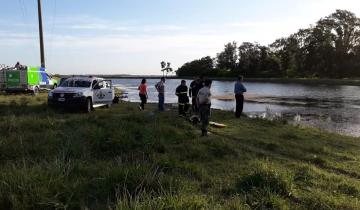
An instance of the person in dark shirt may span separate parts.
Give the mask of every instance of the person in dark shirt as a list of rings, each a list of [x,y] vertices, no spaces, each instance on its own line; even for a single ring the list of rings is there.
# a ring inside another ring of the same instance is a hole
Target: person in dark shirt
[[[241,115],[243,111],[244,97],[243,93],[247,92],[247,91],[242,82],[243,82],[243,76],[239,76],[237,82],[235,84],[234,88],[234,92],[236,100],[236,110],[235,114],[236,118],[240,118]]]
[[[187,94],[188,92],[188,88],[186,85],[186,81],[184,80],[182,80],[180,85],[176,88],[176,93],[175,93],[178,97],[178,103],[179,115],[186,116],[186,112],[188,111],[189,107],[189,98]]]
[[[204,87],[204,81],[202,76],[191,82],[189,91],[189,95],[192,99],[192,111],[195,112],[199,112],[199,108],[197,102],[196,103],[196,98],[200,89]]]
[[[19,63],[18,61],[15,65],[15,68],[20,69],[21,67],[20,61]]]
[[[165,77],[162,77],[159,82],[155,85],[155,87],[158,92],[158,96],[159,100],[158,107],[159,111],[163,111],[165,110],[164,106],[165,98]]]

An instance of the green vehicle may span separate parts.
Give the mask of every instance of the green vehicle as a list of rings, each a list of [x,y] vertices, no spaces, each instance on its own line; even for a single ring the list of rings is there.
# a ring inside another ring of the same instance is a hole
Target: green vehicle
[[[58,85],[58,79],[52,77],[48,75],[45,68],[37,67],[25,67],[21,69],[11,68],[6,68],[0,69],[0,90],[7,92],[31,92],[35,94],[39,93],[40,90],[48,90],[56,88]]]

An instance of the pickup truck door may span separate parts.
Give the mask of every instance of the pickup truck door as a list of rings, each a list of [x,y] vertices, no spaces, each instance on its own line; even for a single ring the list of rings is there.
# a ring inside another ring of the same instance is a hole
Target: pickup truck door
[[[106,104],[111,103],[113,99],[114,91],[112,87],[112,83],[111,80],[103,80],[99,82],[93,87],[93,104]]]

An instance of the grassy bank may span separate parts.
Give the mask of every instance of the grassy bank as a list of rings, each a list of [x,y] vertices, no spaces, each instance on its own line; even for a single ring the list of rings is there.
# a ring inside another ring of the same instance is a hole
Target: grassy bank
[[[195,209],[359,209],[360,187],[360,139],[332,134],[313,129],[294,127],[283,123],[244,118],[235,121],[232,113],[214,111],[211,119],[229,125],[226,129],[211,129],[212,134],[207,138],[200,138],[200,130],[176,115],[175,110],[162,113],[152,112],[155,108],[152,104],[147,107],[150,111],[140,112],[133,103],[122,103],[114,106],[110,109],[99,109],[89,114],[55,111],[47,108],[45,95],[35,96],[0,96],[0,209]]]

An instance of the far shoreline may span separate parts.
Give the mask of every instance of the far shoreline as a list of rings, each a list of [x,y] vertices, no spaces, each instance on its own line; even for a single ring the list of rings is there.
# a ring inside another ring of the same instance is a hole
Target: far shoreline
[[[315,79],[309,78],[246,78],[245,76],[244,82],[256,82],[269,83],[290,84],[294,84],[317,85],[341,85],[356,86],[360,86],[360,78],[348,79],[327,79],[313,78]],[[159,75],[91,75],[94,76],[110,79],[140,79],[144,78],[151,79],[159,79],[163,76]],[[236,81],[236,77],[209,77],[210,79],[220,81]],[[194,79],[194,77],[188,76],[183,77],[173,76],[167,76],[166,79]],[[73,75],[60,75],[60,77],[69,77]],[[80,75],[83,76],[89,76],[87,75]]]

